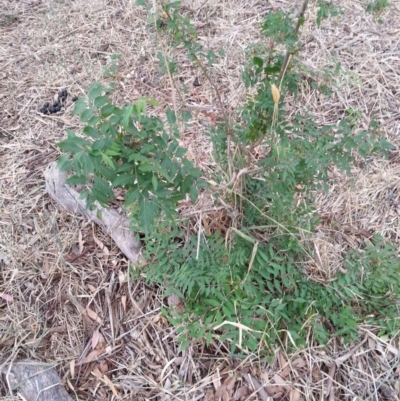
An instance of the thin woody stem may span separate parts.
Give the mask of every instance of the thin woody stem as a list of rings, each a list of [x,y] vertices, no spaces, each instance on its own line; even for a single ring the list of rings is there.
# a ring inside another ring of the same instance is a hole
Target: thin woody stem
[[[224,121],[227,129],[227,153],[228,167],[229,177],[232,178],[233,171],[231,155],[231,140],[232,134],[230,124],[229,117],[225,111],[223,105],[221,96],[219,91],[205,67],[202,62],[196,54],[193,54],[195,60],[198,65],[202,71],[203,75],[205,76],[212,88],[215,92],[217,99],[218,105],[223,116]],[[168,10],[163,6],[163,9],[169,19],[172,20],[172,17]],[[177,29],[181,31],[179,27]]]
[[[222,101],[219,90],[214,84],[212,79],[207,70],[204,66],[200,59],[199,59],[195,53],[194,57],[200,68],[214,90],[216,94],[219,107],[223,115],[224,121],[228,131],[227,134],[227,155],[228,167],[229,177],[232,178],[233,169],[232,165],[231,152],[230,147],[231,149],[231,138],[232,136],[229,118],[223,107]]]
[[[309,0],[304,0],[304,1],[298,15],[298,17],[295,29],[295,35],[297,36],[304,17],[305,12],[308,6]],[[285,55],[285,57],[279,73],[278,80],[281,83],[284,75],[287,69],[288,64],[291,56],[294,53],[288,49]],[[247,156],[249,161],[249,155],[255,148],[261,144],[265,137],[267,133],[263,133],[246,151]]]
[[[295,35],[297,36],[301,25],[304,18],[304,15],[308,5],[309,1],[310,0],[304,0],[304,1],[298,15],[297,23],[295,29]],[[278,78],[278,81],[281,81],[286,71],[290,58],[293,53],[293,51],[287,50]]]

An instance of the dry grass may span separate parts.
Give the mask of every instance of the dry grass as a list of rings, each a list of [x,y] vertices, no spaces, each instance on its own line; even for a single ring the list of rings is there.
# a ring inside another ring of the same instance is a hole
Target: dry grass
[[[162,289],[150,288],[141,282],[129,282],[127,263],[109,239],[90,224],[58,209],[44,192],[43,169],[59,156],[54,143],[63,138],[66,128],[78,129],[79,123],[71,115],[72,103],[60,115],[44,116],[36,111],[61,88],[67,88],[70,94],[82,95],[92,81],[110,82],[103,74],[112,54],[119,54],[118,69],[113,79],[117,84],[114,100],[120,104],[131,102],[142,96],[152,96],[161,103],[161,112],[177,103],[185,103],[195,114],[194,124],[182,132],[182,141],[189,149],[189,154],[205,172],[213,164],[208,143],[202,134],[206,124],[220,117],[215,101],[207,83],[195,88],[192,83],[199,73],[189,66],[182,51],[174,53],[179,61],[179,83],[189,89],[180,97],[167,77],[160,74],[155,53],[161,49],[167,54],[174,51],[156,40],[144,9],[136,7],[134,1],[100,0],[73,1],[31,0],[12,1],[0,0],[0,211],[0,294],[0,352],[4,362],[26,357],[53,363],[73,397],[89,400],[133,399],[182,400],[242,399],[251,400],[268,398],[316,400],[399,400],[399,352],[396,340],[377,338],[365,327],[365,341],[354,350],[333,341],[325,348],[304,350],[289,357],[279,351],[271,364],[229,360],[223,344],[214,343],[208,350],[197,344],[180,353],[174,330],[161,315]],[[363,1],[343,1],[344,15],[329,21],[319,28],[307,23],[303,34],[310,40],[303,53],[310,68],[331,70],[340,62],[341,70],[332,79],[338,91],[331,98],[318,97],[305,85],[300,100],[290,106],[293,113],[305,107],[313,111],[322,123],[336,122],[349,108],[363,110],[360,128],[366,128],[370,118],[375,117],[382,125],[382,130],[391,142],[399,145],[400,115],[400,10],[397,1],[381,15],[383,24],[364,12]],[[395,153],[390,161],[376,159],[355,171],[351,180],[333,171],[330,195],[318,194],[319,213],[326,218],[313,244],[320,257],[309,266],[316,279],[325,280],[341,266],[341,251],[362,244],[367,233],[379,233],[395,243],[400,243],[399,159]],[[258,39],[258,23],[268,11],[289,6],[287,1],[230,0],[214,1],[186,1],[182,2],[199,31],[202,42],[210,49],[224,48],[226,56],[214,67],[213,78],[229,111],[243,102],[244,89],[239,80],[247,44]],[[12,395],[5,385],[1,391],[3,401]],[[264,389],[257,389],[257,380],[269,383]]]

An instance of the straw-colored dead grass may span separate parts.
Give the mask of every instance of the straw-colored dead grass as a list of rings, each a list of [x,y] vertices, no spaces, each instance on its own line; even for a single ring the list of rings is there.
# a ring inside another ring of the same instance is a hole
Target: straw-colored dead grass
[[[179,61],[179,88],[175,89],[167,77],[160,74],[156,57],[157,50],[173,53],[165,44],[156,41],[152,27],[146,23],[146,13],[131,0],[76,0],[72,1],[28,0],[15,1],[0,0],[0,19],[0,211],[0,352],[3,363],[26,357],[53,363],[73,397],[91,400],[121,399],[194,400],[207,399],[266,400],[270,397],[297,400],[394,400],[399,399],[399,352],[396,340],[377,338],[365,327],[365,341],[354,349],[333,341],[325,348],[310,348],[289,357],[280,351],[271,365],[230,359],[224,345],[215,342],[208,350],[196,344],[180,353],[175,332],[159,311],[163,304],[162,289],[150,288],[141,282],[129,282],[127,262],[109,239],[94,226],[59,209],[44,192],[43,169],[59,155],[54,144],[63,137],[66,128],[78,129],[78,121],[71,116],[72,103],[61,115],[43,116],[36,111],[61,88],[67,87],[71,94],[82,95],[92,81],[111,81],[102,74],[112,54],[121,54],[116,75],[115,101],[122,104],[146,95],[158,99],[164,109],[185,102],[195,116],[192,126],[182,131],[182,141],[195,163],[206,171],[213,163],[208,142],[203,135],[204,126],[221,117],[207,82],[196,88],[192,83],[199,73],[189,66],[183,51],[174,52]],[[340,62],[341,70],[333,79],[338,92],[330,98],[317,96],[305,85],[298,100],[289,105],[293,114],[305,107],[315,113],[321,122],[336,122],[349,108],[363,110],[360,128],[365,128],[373,115],[379,121],[388,139],[398,145],[400,125],[400,9],[396,1],[382,15],[382,24],[364,12],[363,1],[337,1],[345,10],[344,15],[329,21],[319,28],[307,23],[304,32],[308,41],[304,55],[309,68],[332,70]],[[311,278],[326,282],[341,265],[342,250],[361,245],[369,233],[377,232],[399,244],[399,160],[395,156],[389,161],[375,160],[354,172],[352,180],[333,171],[330,195],[318,194],[319,212],[325,219],[313,244],[319,257],[308,266]],[[239,80],[247,44],[258,39],[258,23],[268,11],[291,6],[285,1],[262,2],[257,0],[185,1],[183,5],[199,30],[201,39],[209,49],[224,48],[226,56],[215,65],[213,78],[229,111],[243,102],[244,89]],[[202,224],[224,221],[219,210],[204,211]],[[11,399],[10,389],[3,385],[2,400]],[[184,85],[187,92],[176,91]]]

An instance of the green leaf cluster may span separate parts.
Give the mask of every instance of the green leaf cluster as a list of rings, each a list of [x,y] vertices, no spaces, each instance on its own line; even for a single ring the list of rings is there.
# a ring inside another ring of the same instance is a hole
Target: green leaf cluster
[[[211,177],[217,184],[224,183],[224,191],[207,187],[217,206],[230,208],[231,227],[207,234],[198,227],[195,233],[180,220],[175,210],[177,203],[188,195],[195,202],[199,190],[206,187],[198,170],[185,157],[185,151],[177,142],[179,121],[186,122],[190,116],[167,109],[165,116],[170,130],[165,130],[161,120],[145,113],[149,99],[119,108],[109,100],[111,90],[96,83],[88,89],[88,98],[77,101],[74,111],[85,125],[81,136],[68,130],[67,138],[58,145],[65,154],[60,159],[61,168],[74,172],[68,183],[86,186],[82,193],[92,207],[97,202],[106,205],[114,198],[114,188],[124,190],[125,204],[132,220],[132,227],[145,233],[143,256],[149,265],[139,275],[166,288],[165,296],[174,293],[184,299],[185,311],[179,314],[167,309],[162,311],[176,327],[183,348],[189,346],[192,339],[205,340],[208,345],[214,338],[229,344],[233,355],[253,352],[269,354],[285,337],[296,348],[310,342],[323,345],[333,336],[348,342],[357,338],[359,323],[379,325],[381,333],[394,333],[399,329],[398,306],[400,298],[399,260],[394,247],[379,237],[374,237],[364,249],[348,251],[344,258],[345,273],[339,273],[326,285],[310,280],[305,271],[305,261],[314,257],[314,249],[306,247],[319,222],[314,203],[315,191],[328,190],[329,172],[334,166],[349,173],[355,157],[364,158],[378,152],[384,154],[392,147],[380,134],[376,123],[372,121],[368,130],[358,130],[359,111],[349,109],[346,116],[335,124],[321,125],[308,109],[292,116],[288,111],[301,85],[310,85],[311,89],[326,94],[334,90],[328,84],[341,65],[330,71],[308,71],[301,61],[302,44],[297,33],[304,21],[294,13],[270,12],[261,25],[262,42],[249,47],[243,78],[248,94],[244,106],[233,116],[209,130],[214,152],[213,158],[218,165]],[[216,55],[200,47],[194,25],[181,13],[180,1],[162,6],[166,16],[157,16],[157,29],[169,36],[171,45],[186,50],[189,57],[208,80]],[[320,0],[316,23],[339,12],[330,1]],[[159,52],[160,67],[166,74],[176,74],[179,65]],[[228,165],[240,180],[226,184]],[[280,97],[278,105],[274,102],[271,86],[279,87]],[[235,151],[227,155],[227,137]],[[240,175],[244,168],[251,172]]]
[[[389,5],[389,1],[387,0],[375,0],[367,2],[366,11],[370,13],[380,14],[381,13],[387,9]]]
[[[209,49],[204,49],[202,45],[199,43],[197,31],[194,25],[188,17],[181,12],[183,8],[180,1],[174,1],[162,5],[162,13],[156,17],[156,24],[159,34],[164,34],[171,46],[177,48],[182,46],[186,51],[190,61],[204,72],[206,67],[213,65],[218,57],[223,57],[224,53],[223,49],[219,49],[217,53]],[[178,68],[178,64],[172,58],[168,58],[160,51],[157,55],[161,70],[165,74],[173,74],[177,72]]]
[[[364,252],[350,252],[346,257],[345,265],[348,271],[326,285],[309,280],[301,270],[296,262],[302,251],[300,243],[293,242],[293,238],[276,238],[269,243],[259,245],[250,271],[249,264],[254,246],[239,236],[235,242],[235,246],[229,253],[224,244],[224,239],[218,234],[210,235],[203,239],[199,248],[197,236],[192,236],[184,243],[176,243],[166,234],[153,236],[149,242],[144,254],[153,260],[154,268],[147,270],[148,281],[167,284],[166,296],[172,293],[185,298],[186,312],[177,314],[172,311],[165,311],[171,323],[179,327],[181,343],[187,346],[192,339],[206,339],[208,344],[214,338],[228,342],[232,353],[257,352],[266,354],[288,334],[292,345],[299,347],[306,346],[311,336],[313,343],[324,344],[332,337],[337,337],[347,342],[358,338],[358,324],[363,323],[380,324],[381,333],[395,333],[400,327],[398,316],[400,289],[400,280],[397,273],[400,267],[400,260],[395,257],[396,250],[377,236]],[[247,328],[240,335],[236,326],[228,324],[221,329],[214,330],[225,321],[239,323]],[[282,245],[291,243],[291,247],[282,250]],[[173,236],[184,234],[175,231]]]
[[[89,87],[87,99],[80,99],[76,102],[73,114],[80,116],[80,121],[85,124],[82,135],[78,135],[68,129],[66,139],[58,144],[59,148],[66,153],[59,160],[62,170],[74,172],[66,183],[73,185],[86,185],[81,194],[92,208],[97,201],[102,205],[108,205],[114,198],[114,189],[119,188],[124,190],[126,208],[136,229],[147,233],[157,218],[167,216],[172,219],[174,215],[177,203],[189,194],[193,202],[197,199],[201,174],[185,156],[186,150],[179,145],[176,137],[165,130],[160,118],[150,117],[145,114],[147,103],[157,104],[150,99],[140,99],[135,103],[119,108],[108,99],[113,88],[105,88],[97,82]],[[172,124],[176,119],[172,110],[167,110],[168,121]]]
[[[385,154],[391,147],[379,133],[376,123],[372,121],[368,130],[358,130],[359,111],[348,110],[346,116],[335,124],[323,125],[306,109],[295,115],[289,114],[288,99],[294,102],[300,85],[310,85],[311,89],[327,95],[335,90],[328,86],[341,67],[338,63],[332,71],[310,71],[301,63],[302,44],[296,33],[304,21],[295,17],[296,13],[268,13],[261,25],[262,41],[249,48],[242,80],[249,92],[245,104],[232,120],[237,123],[229,128],[225,122],[208,130],[214,151],[213,157],[219,167],[211,178],[217,183],[225,183],[226,177],[220,171],[227,171],[230,164],[237,175],[245,167],[255,172],[242,175],[239,186],[235,181],[227,189],[220,205],[235,205],[235,211],[240,217],[230,231],[209,234],[192,232],[180,226],[166,225],[150,232],[145,240],[144,258],[152,262],[145,272],[148,282],[166,286],[166,295],[173,293],[182,297],[185,303],[185,312],[177,314],[172,310],[163,311],[177,328],[184,349],[192,339],[205,339],[207,344],[214,338],[230,343],[232,353],[255,352],[268,354],[283,338],[290,338],[290,343],[298,347],[309,341],[319,344],[325,343],[333,336],[349,341],[358,338],[358,325],[365,322],[381,326],[381,332],[394,333],[399,329],[398,309],[400,286],[396,274],[400,266],[394,248],[377,237],[363,250],[349,252],[345,257],[346,274],[340,273],[325,285],[311,280],[305,272],[304,262],[313,257],[314,250],[307,248],[308,238],[315,230],[318,220],[314,205],[315,190],[328,190],[329,172],[334,166],[349,173],[356,157],[368,157],[375,153]],[[179,3],[173,3],[165,9],[169,20],[167,25],[160,22],[159,29],[170,35],[174,45],[184,47],[192,59],[205,60],[205,55],[188,20],[180,14]],[[331,2],[320,0],[318,4],[317,24],[327,17],[341,13]],[[236,149],[227,160],[227,136],[229,135]],[[272,84],[280,89],[280,101],[275,105],[271,89]],[[259,155],[250,154],[256,141],[262,147]],[[222,193],[210,190],[217,206]],[[170,64],[169,71],[176,71],[175,65]],[[291,62],[285,65],[288,54]],[[210,75],[206,69],[205,78]]]

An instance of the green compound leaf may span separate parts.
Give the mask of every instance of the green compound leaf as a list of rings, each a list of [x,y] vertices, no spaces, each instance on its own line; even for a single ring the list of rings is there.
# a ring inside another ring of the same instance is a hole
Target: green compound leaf
[[[81,98],[77,100],[74,106],[74,108],[72,112],[72,115],[81,115],[81,113],[85,110],[87,105],[85,99]]]
[[[102,95],[104,96],[99,96],[95,98],[94,102],[94,106],[98,108],[102,107],[103,106],[107,103],[109,99],[107,95]]]
[[[103,91],[104,90],[102,85],[99,83],[96,82],[91,85],[90,86],[88,92],[89,101],[91,101],[91,102],[100,95]]]

